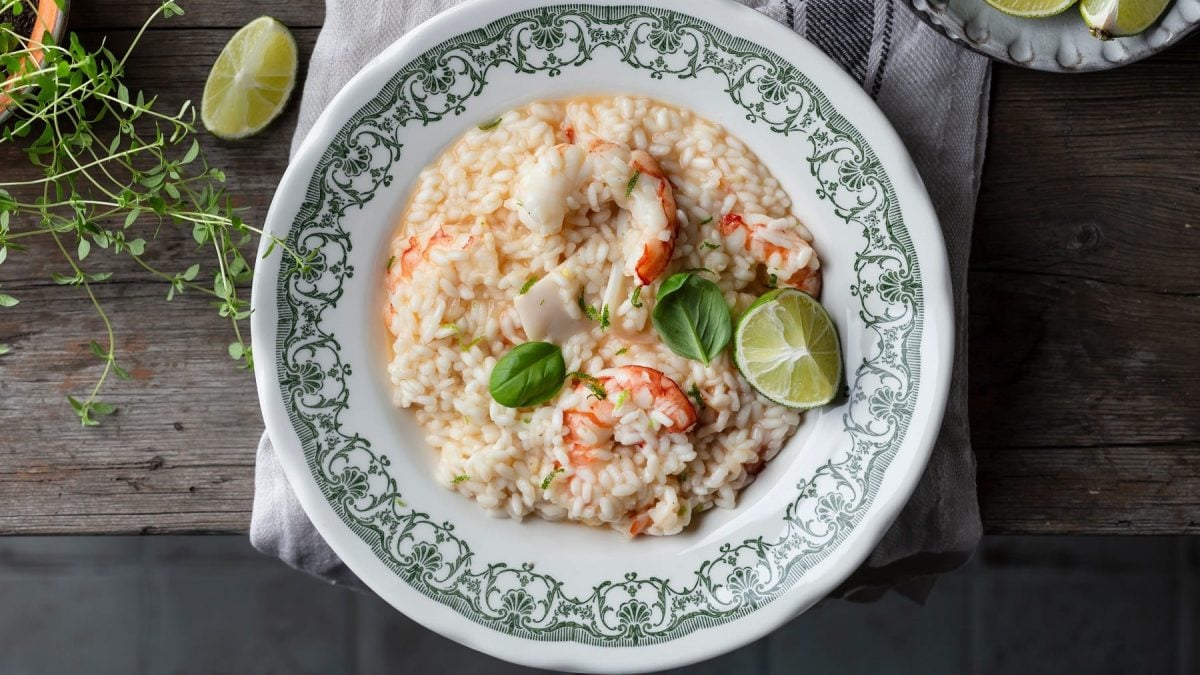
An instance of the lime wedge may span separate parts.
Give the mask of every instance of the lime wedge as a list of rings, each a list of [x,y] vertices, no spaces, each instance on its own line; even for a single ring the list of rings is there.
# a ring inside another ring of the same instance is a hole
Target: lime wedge
[[[831,318],[817,300],[795,289],[785,288],[772,291],[759,298],[740,318],[734,336],[734,360],[739,370],[757,392],[774,402],[791,408],[806,409],[828,404],[834,398],[841,380],[842,361],[837,333]]]
[[[1105,39],[1137,35],[1143,32],[1155,23],[1172,0],[1082,0],[1080,7],[1081,13],[1092,34],[1098,38]]]
[[[987,4],[1006,14],[1023,18],[1042,18],[1060,14],[1074,4],[1077,0],[986,0]]]
[[[224,47],[210,71],[203,94],[201,109],[201,119],[205,127],[215,136],[226,139],[244,138],[262,130],[281,113],[287,103],[295,83],[298,63],[298,51],[295,40],[287,27],[272,17],[263,16],[242,27]]]

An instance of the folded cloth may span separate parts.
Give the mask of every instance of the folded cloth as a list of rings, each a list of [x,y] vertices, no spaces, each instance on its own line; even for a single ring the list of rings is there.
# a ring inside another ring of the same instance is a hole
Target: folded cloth
[[[956,363],[943,427],[926,471],[910,502],[861,568],[834,595],[867,601],[892,588],[920,601],[928,594],[935,576],[961,566],[971,555],[981,535],[967,413],[966,273],[974,211],[984,152],[990,68],[986,58],[959,48],[919,21],[901,0],[741,0],[748,5],[800,32],[833,58],[872,95],[903,138],[925,182],[940,219],[948,249],[957,315]],[[311,57],[292,148],[293,152],[331,98],[364,64],[403,33],[460,0],[410,0],[402,5],[364,0],[327,0],[325,23]],[[280,558],[291,566],[335,583],[363,586],[329,548],[306,517],[287,482],[266,434],[258,447],[250,541],[260,551]]]

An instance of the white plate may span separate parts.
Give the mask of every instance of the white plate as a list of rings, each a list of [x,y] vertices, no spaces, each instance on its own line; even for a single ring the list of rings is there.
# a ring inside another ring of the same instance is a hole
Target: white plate
[[[1200,22],[1200,0],[1176,0],[1156,24],[1140,35],[1103,41],[1091,36],[1076,5],[1059,15],[1043,19],[1026,19],[1009,16],[987,5],[985,0],[908,0],[915,10],[933,26],[952,39],[995,59],[1015,65],[1041,70],[1060,72],[1081,72],[1110,69],[1140,60],[1165,49],[1189,34]]]
[[[575,671],[620,672],[666,668],[716,656],[762,636],[824,597],[860,564],[898,514],[922,473],[942,418],[953,350],[952,302],[943,242],[932,207],[902,143],[870,99],[816,48],[760,14],[725,0],[692,1],[684,14],[668,8],[682,3],[553,6],[541,0],[474,0],[430,21],[387,49],[350,82],[329,105],[289,167],[271,205],[266,228],[301,253],[318,252],[305,271],[277,250],[260,263],[255,277],[253,327],[259,392],[267,427],[302,506],[331,546],[366,584],[408,616],[459,642],[513,662]],[[842,404],[808,414],[796,435],[731,509],[708,512],[689,531],[673,537],[625,539],[608,531],[530,518],[523,522],[490,519],[472,502],[433,483],[434,456],[408,413],[392,408],[385,368],[389,349],[380,315],[388,244],[414,178],[443,148],[472,126],[535,99],[604,92],[647,95],[688,107],[722,124],[751,147],[781,182],[814,235],[824,263],[824,300],[841,329],[850,394]]]

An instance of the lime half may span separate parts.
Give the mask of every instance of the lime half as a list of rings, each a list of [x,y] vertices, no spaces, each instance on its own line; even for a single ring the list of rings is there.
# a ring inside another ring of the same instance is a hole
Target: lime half
[[[842,361],[837,333],[831,318],[817,300],[795,289],[785,288],[769,292],[756,301],[739,320],[734,337],[734,360],[739,370],[757,392],[774,402],[791,408],[806,409],[825,405],[834,399],[841,380]]]
[[[988,4],[1002,12],[1013,16],[1025,18],[1042,18],[1060,14],[1074,4],[1077,0],[985,0]]]
[[[1172,0],[1082,0],[1080,10],[1085,22],[1096,37],[1104,39],[1137,35],[1143,32],[1155,23],[1169,5]]]
[[[272,17],[263,16],[242,27],[224,47],[210,71],[203,94],[201,109],[201,119],[205,127],[216,136],[227,139],[243,138],[259,132],[278,116],[286,105],[295,84],[298,62],[298,51],[295,40],[287,27]]]

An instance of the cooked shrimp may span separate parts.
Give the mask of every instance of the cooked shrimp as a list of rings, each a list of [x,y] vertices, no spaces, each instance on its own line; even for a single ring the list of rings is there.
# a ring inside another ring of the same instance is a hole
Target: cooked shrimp
[[[766,266],[768,272],[779,284],[794,287],[814,297],[819,297],[822,285],[822,276],[819,259],[811,245],[811,236],[803,226],[791,218],[774,219],[758,215],[744,216],[734,213],[724,215],[719,227],[729,244],[733,246],[742,246],[758,261]]]
[[[594,210],[611,201],[630,213],[629,227],[624,237],[625,273],[642,285],[649,285],[665,271],[673,254],[678,228],[677,210],[672,188],[658,163],[647,152],[596,139],[586,147],[567,143],[543,148],[534,159],[521,168],[515,191],[519,219],[532,231],[548,236],[560,232],[568,212],[586,205]],[[588,198],[581,198],[585,189]]]
[[[438,228],[423,245],[417,236],[410,236],[399,256],[391,260],[388,267],[385,284],[390,299],[385,305],[385,320],[390,325],[396,312],[391,299],[402,282],[411,279],[416,272],[429,261],[430,254],[434,249],[456,247],[460,250],[465,250],[472,246],[475,240],[473,236],[467,235],[453,236],[446,232],[444,228]]]
[[[642,366],[630,365],[608,369],[597,376],[594,384],[603,387],[606,397],[598,400],[595,395],[586,397],[582,403],[565,411],[563,416],[569,457],[573,466],[583,466],[603,458],[613,452],[613,447],[622,440],[619,428],[623,408],[634,407],[647,411],[651,423],[657,425],[656,433],[686,433],[697,423],[697,415],[687,395],[675,381],[658,370]]]

